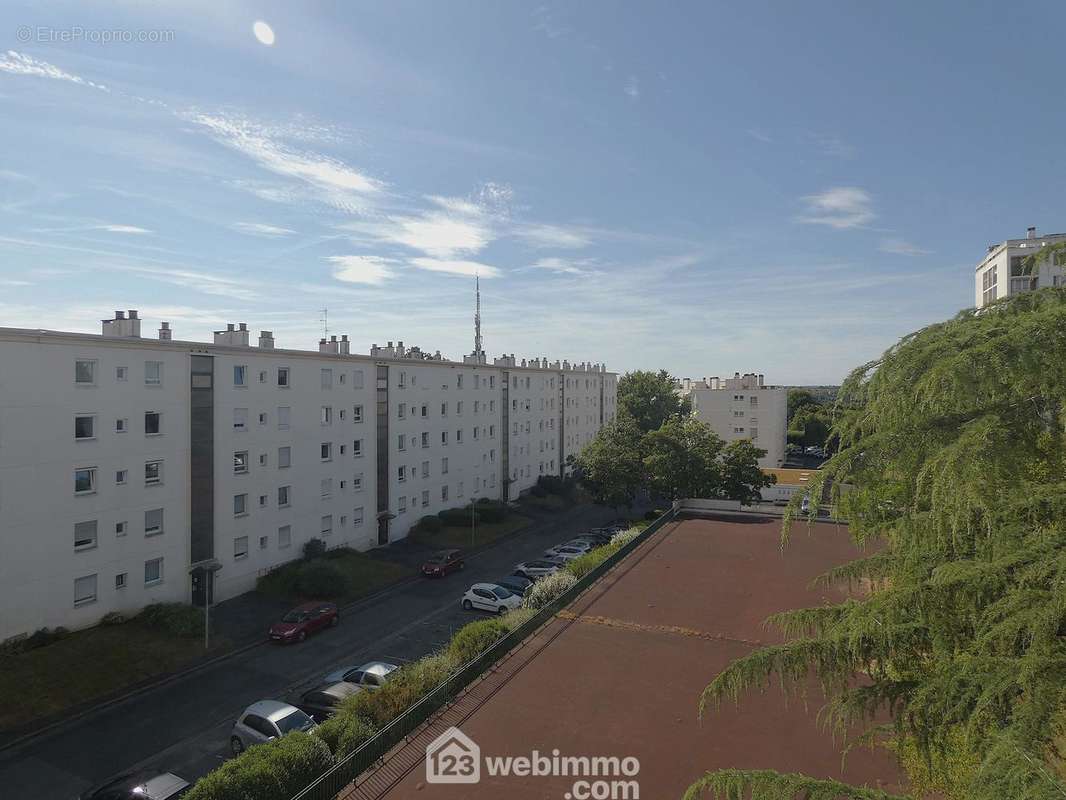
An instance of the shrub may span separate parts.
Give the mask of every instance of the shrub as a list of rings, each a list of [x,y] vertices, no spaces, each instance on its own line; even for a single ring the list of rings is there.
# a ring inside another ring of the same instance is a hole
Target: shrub
[[[581,579],[601,563],[610,555],[618,550],[608,545],[593,550],[577,558],[572,560],[566,565],[565,569],[577,579]]]
[[[307,560],[311,560],[322,557],[325,553],[327,548],[325,542],[321,539],[316,537],[308,540],[302,547],[303,557]]]
[[[650,510],[643,515],[644,520],[652,521],[656,519],[661,516],[661,512],[654,510]]]
[[[538,498],[543,498],[548,496],[548,491],[542,486],[536,483],[530,490],[530,494]]]
[[[537,485],[541,487],[550,494],[563,494],[564,490],[564,480],[558,476],[554,475],[543,475],[538,478]]]
[[[186,637],[195,637],[202,633],[204,626],[204,615],[202,610],[179,602],[150,604],[143,609],[138,618],[143,623],[149,627],[177,636]]]
[[[612,536],[610,546],[616,551],[636,538],[640,534],[640,530],[631,527],[630,529],[623,531]]]
[[[300,567],[296,581],[296,588],[298,593],[303,596],[316,599],[329,599],[343,596],[348,590],[348,581],[346,576],[339,567],[325,560],[320,559],[308,562]]]
[[[506,505],[498,501],[486,499],[477,502],[477,513],[479,521],[488,523],[501,522],[505,520],[508,515],[508,509]]]
[[[128,621],[125,615],[119,612],[109,612],[102,617],[99,624],[102,626],[111,626],[120,625]]]
[[[471,527],[472,518],[480,520],[480,515],[475,512],[471,512],[470,508],[453,508],[440,511],[438,516],[443,525],[459,527]]]
[[[437,533],[442,529],[443,523],[439,517],[434,515],[425,515],[419,521],[417,526],[420,531],[427,533]]]
[[[383,727],[437,686],[444,682],[456,667],[454,660],[445,652],[426,657],[404,667],[381,688],[372,692],[361,692],[346,700],[343,705],[378,728]]]
[[[454,635],[448,647],[448,655],[459,664],[464,664],[472,660],[511,630],[510,626],[501,619],[493,619],[489,618],[467,624]]]
[[[335,759],[339,760],[348,755],[372,737],[376,732],[376,728],[367,720],[351,709],[343,706],[333,716],[317,728],[316,733],[327,745],[334,755]]]
[[[28,651],[49,645],[69,636],[70,632],[67,628],[60,626],[53,629],[44,627],[23,638],[10,640],[10,643],[5,645],[5,649],[15,653]]]
[[[575,576],[566,571],[562,571],[538,579],[528,590],[523,600],[523,608],[538,610],[544,607],[562,595],[577,583]]]
[[[316,735],[302,732],[294,732],[271,742],[251,747],[241,755],[226,762],[197,782],[190,792],[185,796],[185,800],[288,800],[333,765],[333,758],[326,742]]]

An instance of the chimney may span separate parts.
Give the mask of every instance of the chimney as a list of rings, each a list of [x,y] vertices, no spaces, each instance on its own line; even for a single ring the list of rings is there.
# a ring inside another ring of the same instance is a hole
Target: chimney
[[[339,351],[339,344],[336,336],[334,335],[328,340],[324,338],[320,339],[319,344],[319,353],[328,353],[337,354]]]
[[[339,346],[339,350],[340,354],[345,355],[350,355],[350,343],[347,335],[342,335],[340,341]]]
[[[249,346],[249,334],[246,323],[241,323],[238,329],[233,323],[228,323],[225,331],[214,331],[214,342],[216,345],[237,346],[241,346],[245,347]]]
[[[168,341],[172,339],[172,333],[169,322],[163,321],[158,332],[158,338],[162,341]]]
[[[764,375],[759,373],[758,378],[758,384],[759,388],[763,388],[764,386]]]
[[[998,244],[989,244],[987,248],[987,253],[992,253],[998,246]]]
[[[259,347],[262,349],[274,349],[275,345],[274,339],[272,331],[264,330],[260,332],[259,341]]]
[[[139,338],[141,333],[141,321],[137,316],[137,310],[130,310],[128,319],[122,310],[116,310],[114,318],[102,320],[102,335],[119,338]]]
[[[138,311],[131,308],[128,312],[128,318],[132,320],[138,319]],[[1033,230],[1035,236],[1035,228]]]
[[[1026,239],[1036,239],[1036,226],[1031,226],[1027,228],[1027,234]]]

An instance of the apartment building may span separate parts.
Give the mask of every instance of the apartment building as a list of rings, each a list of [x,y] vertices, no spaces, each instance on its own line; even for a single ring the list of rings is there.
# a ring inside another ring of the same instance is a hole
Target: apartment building
[[[1039,288],[1066,286],[1066,253],[1056,253],[1052,259],[1040,262],[1033,271],[1025,268],[1024,260],[1045,246],[1066,242],[1066,234],[1038,235],[1035,227],[1029,227],[1025,239],[1010,239],[1000,243],[989,245],[985,257],[975,268],[975,307],[981,308],[997,299],[1035,290]]]
[[[0,328],[0,524],[6,555],[0,562],[0,603],[17,612],[0,616],[0,640],[47,626],[86,627],[112,611],[131,613],[154,601],[217,602],[252,589],[258,576],[299,556],[309,538],[363,550],[403,538],[421,517],[483,497],[512,501],[545,474],[563,475],[566,455],[576,454],[614,413],[616,377],[600,365],[507,357],[490,363],[480,350],[458,362],[391,342],[364,355],[351,353],[347,337],[323,339],[313,351],[277,348],[269,330],[252,342],[246,325],[228,325],[209,343],[176,340],[165,322],[155,338],[143,337],[136,310],[103,321],[101,335]]]
[[[736,372],[732,378],[721,379],[714,377],[694,381],[686,377],[681,381],[680,393],[691,398],[693,414],[706,423],[726,442],[748,439],[767,453],[758,462],[763,468],[777,468],[784,464],[787,433],[787,387],[765,385],[763,374],[748,373],[743,375]]]

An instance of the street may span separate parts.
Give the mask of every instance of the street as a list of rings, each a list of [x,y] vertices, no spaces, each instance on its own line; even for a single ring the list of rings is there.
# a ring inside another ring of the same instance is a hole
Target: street
[[[454,631],[481,614],[460,610],[459,599],[470,584],[507,575],[515,564],[578,532],[614,516],[608,508],[585,506],[535,523],[531,529],[468,557],[465,570],[441,580],[422,580],[397,586],[344,612],[340,626],[312,636],[303,644],[281,647],[267,642],[207,668],[88,715],[68,725],[0,753],[0,785],[7,800],[74,797],[93,784],[134,767],[157,766],[193,781],[218,765],[229,755],[229,731],[238,714],[253,701],[271,698],[285,700],[314,684],[332,668],[377,659],[399,663],[415,659],[445,645]]]

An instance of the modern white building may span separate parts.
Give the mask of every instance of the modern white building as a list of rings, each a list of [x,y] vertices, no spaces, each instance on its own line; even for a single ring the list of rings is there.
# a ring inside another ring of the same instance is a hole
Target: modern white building
[[[784,465],[787,434],[787,388],[782,386],[766,386],[762,374],[749,373],[742,376],[736,372],[733,378],[721,379],[714,377],[693,381],[689,378],[682,379],[679,393],[691,399],[693,415],[707,423],[726,443],[747,438],[767,453],[758,463],[763,468],[775,468]]]
[[[1038,263],[1036,270],[1027,270],[1024,263],[1026,258],[1048,245],[1066,242],[1066,234],[1038,235],[1035,227],[1029,227],[1025,239],[1010,239],[998,244],[989,245],[985,258],[975,267],[975,307],[980,308],[998,299],[1046,287],[1066,286],[1066,253],[1059,252],[1050,260],[1045,259]]]
[[[136,310],[103,321],[101,335],[0,327],[0,532],[4,545],[0,574],[0,640],[47,626],[86,627],[110,611],[131,612],[158,600],[203,603],[207,577],[194,567],[216,569],[211,600],[220,601],[252,589],[258,576],[299,556],[309,538],[363,550],[403,538],[419,518],[484,497],[512,501],[544,475],[564,475],[567,455],[577,454],[615,411],[616,376],[598,364],[503,357],[490,364],[479,346],[460,363],[391,342],[364,355],[351,353],[347,337],[323,339],[315,351],[279,349],[267,330],[252,343],[246,324],[225,326],[210,343],[176,340],[165,322],[155,338],[143,338]]]

